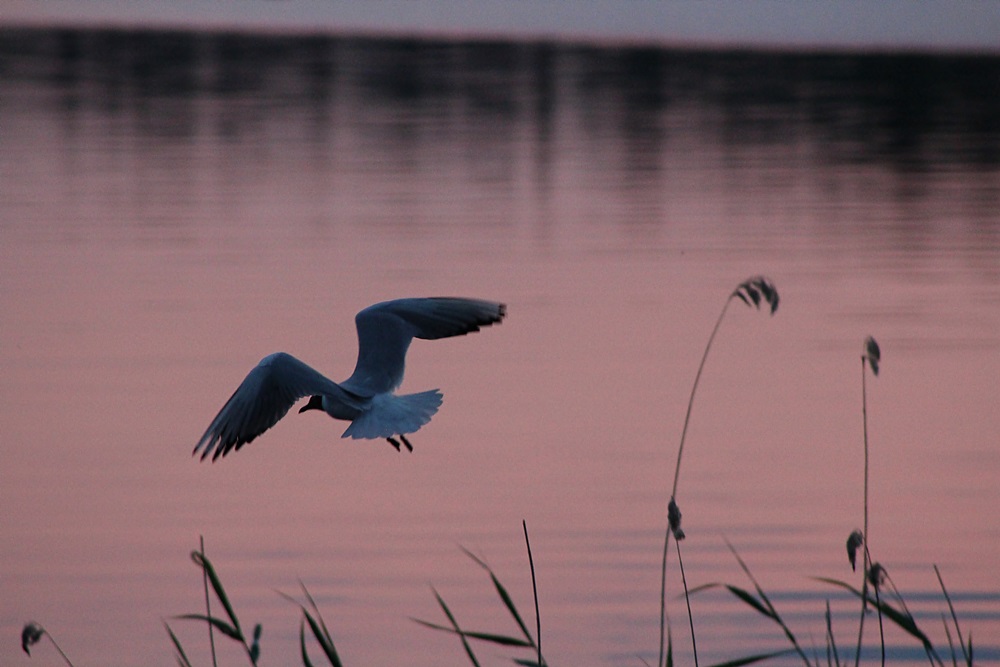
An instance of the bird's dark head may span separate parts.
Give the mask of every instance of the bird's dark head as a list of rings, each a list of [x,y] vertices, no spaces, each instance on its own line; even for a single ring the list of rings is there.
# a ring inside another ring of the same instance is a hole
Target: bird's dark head
[[[323,405],[322,396],[316,395],[312,395],[309,400],[298,412],[301,413],[306,411],[315,409],[318,410],[323,410]]]

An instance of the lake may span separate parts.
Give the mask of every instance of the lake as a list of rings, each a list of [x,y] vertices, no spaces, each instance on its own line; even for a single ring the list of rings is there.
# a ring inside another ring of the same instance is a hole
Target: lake
[[[205,610],[201,573],[188,557],[202,537],[243,625],[263,624],[261,665],[299,664],[299,609],[280,595],[312,592],[346,666],[469,664],[458,639],[414,622],[448,623],[433,594],[436,589],[465,629],[517,634],[486,573],[460,547],[490,564],[533,629],[532,583],[521,520],[527,522],[538,590],[544,653],[552,665],[634,665],[657,662],[661,562],[666,513],[688,398],[713,326],[738,283],[761,273],[775,282],[782,302],[774,316],[731,302],[702,372],[688,428],[677,496],[688,538],[681,544],[688,586],[722,582],[753,589],[727,545],[731,542],[808,651],[825,655],[826,601],[842,658],[852,657],[860,605],[820,576],[861,584],[846,559],[845,539],[864,522],[864,421],[870,444],[869,547],[934,643],[950,661],[936,563],[979,662],[1000,661],[1000,453],[997,379],[1000,371],[1000,57],[663,50],[535,42],[450,41],[168,32],[0,30],[0,369],[0,383],[1,664],[28,664],[15,639],[28,619],[42,624],[77,665],[175,665],[166,620],[195,664],[211,664],[204,623],[174,617]],[[402,454],[382,441],[340,440],[345,424],[294,411],[251,445],[213,464],[191,457],[193,445],[246,373],[267,353],[286,350],[338,381],[350,375],[357,353],[353,314],[376,301],[421,294],[474,296],[508,303],[503,324],[463,338],[413,343],[403,391],[442,388],[445,404]],[[714,589],[691,599],[700,661],[708,664],[789,646],[780,629],[731,596]],[[694,662],[675,551],[668,567],[667,609],[677,662]],[[893,663],[927,661],[917,641],[888,626],[885,641]],[[482,664],[506,664],[531,653],[476,643]],[[882,347],[880,375],[863,370],[863,343],[870,334]],[[242,648],[216,635],[220,664],[246,664]],[[878,660],[877,619],[865,624],[865,662]],[[58,664],[52,646],[38,645],[33,661]]]

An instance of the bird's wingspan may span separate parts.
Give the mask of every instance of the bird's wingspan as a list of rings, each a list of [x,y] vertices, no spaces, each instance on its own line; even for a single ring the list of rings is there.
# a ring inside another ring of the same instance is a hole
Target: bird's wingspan
[[[279,421],[299,398],[311,395],[338,395],[343,393],[336,384],[306,364],[286,353],[280,352],[265,357],[247,376],[213,420],[194,448],[194,454],[201,452],[202,460],[211,455],[213,460],[252,441]]]
[[[362,310],[356,316],[359,345],[358,361],[352,376],[341,385],[346,389],[361,396],[371,396],[393,390],[402,382],[405,365],[405,355],[413,338],[436,339],[467,334],[501,321],[506,313],[506,305],[485,300],[449,297],[427,298],[406,298],[378,303]]]

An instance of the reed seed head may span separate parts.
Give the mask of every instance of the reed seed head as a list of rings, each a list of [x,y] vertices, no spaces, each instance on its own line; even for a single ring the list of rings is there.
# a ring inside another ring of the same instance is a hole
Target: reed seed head
[[[30,647],[39,642],[46,632],[43,627],[33,621],[25,624],[21,636],[22,649],[30,656]]]
[[[770,280],[763,276],[756,276],[746,280],[736,287],[732,295],[740,299],[748,306],[760,309],[762,303],[767,303],[770,307],[770,314],[775,314],[779,304],[779,296],[776,288]]]
[[[668,505],[668,520],[671,532],[672,532],[676,540],[680,541],[685,538],[685,534],[681,527],[681,523],[682,515],[673,497],[672,497]]]
[[[863,533],[859,530],[855,530],[850,535],[846,544],[849,560],[852,567],[852,571],[856,571],[856,557],[858,548],[861,547],[864,541]]]
[[[868,572],[868,582],[876,589],[880,589],[887,576],[886,569],[878,562],[872,564],[872,565]]]
[[[867,361],[874,375],[878,376],[879,372],[880,354],[880,348],[878,344],[872,336],[868,336],[865,341],[864,346],[863,360]]]

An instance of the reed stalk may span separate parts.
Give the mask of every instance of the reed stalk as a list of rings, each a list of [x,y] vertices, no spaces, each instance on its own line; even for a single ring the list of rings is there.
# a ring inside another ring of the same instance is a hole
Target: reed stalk
[[[863,637],[864,625],[868,599],[867,590],[872,567],[869,545],[869,472],[870,462],[867,409],[867,366],[876,377],[879,373],[880,357],[880,349],[873,336],[868,336],[865,340],[861,357],[862,403],[864,454],[863,520],[863,529],[861,537],[861,545],[863,545],[863,556],[861,606],[855,662],[855,667],[859,666]],[[882,665],[885,665],[884,635],[882,635]],[[850,552],[851,539],[849,537],[848,548]],[[882,623],[880,614],[880,636]],[[881,609],[880,605],[876,604],[876,609]],[[852,556],[852,567],[854,561]]]
[[[735,297],[749,307],[760,309],[762,303],[767,303],[770,307],[770,313],[774,315],[779,303],[779,295],[773,284],[764,276],[755,276],[739,284],[727,298],[712,330],[699,364],[689,397],[679,444],[670,499],[668,505],[668,525],[665,535],[661,567],[660,611],[658,667],[664,667],[666,631],[666,578],[670,540],[672,534],[678,541],[683,539],[684,534],[680,527],[680,513],[676,500],[682,459],[695,396],[710,351],[731,302]],[[693,617],[690,612],[690,601],[687,600],[689,623],[692,629],[692,644],[694,645]],[[685,598],[687,593],[685,584]]]

